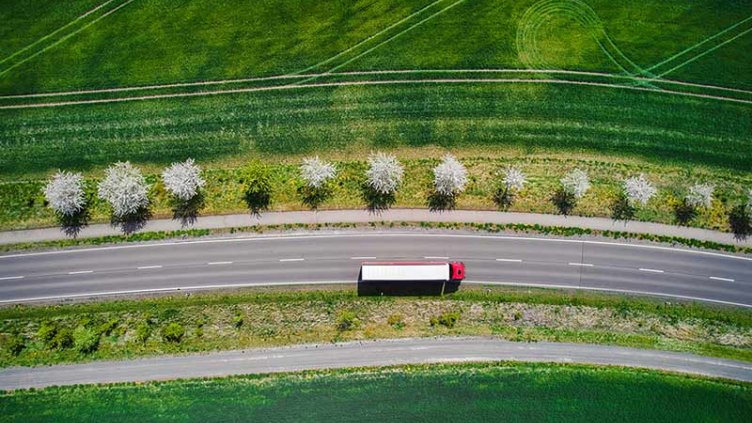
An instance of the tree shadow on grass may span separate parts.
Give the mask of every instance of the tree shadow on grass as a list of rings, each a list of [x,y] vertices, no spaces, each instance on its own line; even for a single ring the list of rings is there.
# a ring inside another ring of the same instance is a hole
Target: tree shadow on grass
[[[513,204],[515,197],[514,191],[511,190],[505,186],[499,186],[495,191],[493,196],[493,200],[499,210],[507,211],[509,207]]]
[[[744,204],[739,204],[731,209],[728,214],[728,222],[735,239],[740,240],[746,240],[752,233],[752,219],[746,205]]]
[[[205,206],[205,196],[203,192],[199,191],[195,196],[188,200],[182,200],[174,197],[171,199],[171,203],[173,215],[173,219],[179,220],[183,228],[193,225],[197,220],[200,210]]]
[[[62,215],[57,216],[62,231],[67,237],[75,238],[80,234],[81,230],[87,226],[90,218],[90,213],[88,207],[85,206],[78,212],[70,216]]]
[[[387,210],[395,203],[395,197],[394,193],[390,193],[386,194],[378,192],[371,187],[367,183],[363,183],[362,188],[362,195],[366,204],[366,208],[369,212],[377,214]]]
[[[435,212],[441,212],[454,210],[456,206],[456,195],[447,195],[439,193],[434,191],[428,197],[428,206],[430,211]]]
[[[330,187],[326,186],[318,187],[319,188],[303,185],[298,188],[298,194],[305,205],[313,210],[317,210],[319,206],[331,196],[332,191]]]
[[[126,235],[130,235],[143,229],[152,215],[151,211],[148,207],[144,207],[133,213],[122,217],[111,216],[111,226],[118,228]]]
[[[635,217],[636,209],[633,205],[632,206],[626,196],[620,194],[614,201],[611,206],[612,213],[611,216],[613,220],[618,221],[624,221],[626,222],[631,220]]]
[[[674,205],[674,216],[677,223],[682,226],[688,226],[691,221],[696,217],[698,213],[696,208],[691,205],[687,203],[686,198],[680,202]]]
[[[271,196],[270,192],[263,190],[249,190],[244,194],[243,198],[249,209],[251,213],[254,217],[260,217],[262,211],[264,211],[268,209],[271,202]]]
[[[555,205],[560,214],[567,216],[569,215],[576,205],[577,200],[573,193],[567,191],[560,187],[553,195],[551,198],[551,202]]]

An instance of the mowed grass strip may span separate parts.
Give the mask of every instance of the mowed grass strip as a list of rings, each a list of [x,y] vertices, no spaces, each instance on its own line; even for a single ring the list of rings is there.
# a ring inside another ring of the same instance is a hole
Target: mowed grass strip
[[[0,367],[40,365],[248,348],[358,340],[444,336],[491,336],[518,342],[568,342],[612,345],[685,352],[752,362],[752,317],[746,310],[695,303],[667,303],[651,298],[627,297],[576,291],[507,288],[495,286],[462,286],[458,292],[443,297],[425,296],[402,297],[358,296],[354,286],[336,288],[324,286],[319,288],[258,288],[222,293],[209,293],[135,300],[116,300],[60,306],[24,306],[0,309]],[[166,338],[165,330],[176,326],[182,334],[177,340]],[[440,292],[439,284],[423,288],[419,292]]]
[[[641,370],[573,365],[497,363],[493,364],[428,365],[373,369],[340,370],[153,383],[49,388],[40,390],[17,391],[0,394],[0,406],[5,422],[40,421],[71,422],[84,420],[132,422],[151,421],[194,422],[235,421],[295,422],[302,420],[313,422],[349,421],[370,422],[397,421],[429,422],[442,421],[484,422],[501,420],[514,422],[547,421],[589,422],[600,421],[704,422],[709,421],[745,422],[752,419],[752,391],[749,384],[712,380]]]
[[[461,149],[481,148],[491,152],[508,146],[531,152],[556,151],[634,157],[651,162],[749,171],[752,154],[747,136],[752,130],[748,106],[700,99],[590,87],[469,83],[305,88],[295,91],[249,93],[182,99],[146,101],[133,103],[72,106],[66,109],[0,110],[0,166],[4,178],[15,179],[60,168],[69,170],[99,168],[117,160],[130,160],[137,163],[167,163],[191,156],[198,160],[231,160],[239,157],[278,158],[296,154],[346,152],[360,157],[364,150],[433,146]]]

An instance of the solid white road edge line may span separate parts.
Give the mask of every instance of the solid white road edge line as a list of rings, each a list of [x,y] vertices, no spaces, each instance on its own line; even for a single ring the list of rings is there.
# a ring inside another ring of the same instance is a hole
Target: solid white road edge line
[[[105,247],[62,250],[4,255],[0,255],[0,259],[47,255],[81,253],[122,249],[173,246],[228,242],[244,242],[320,238],[371,237],[377,236],[382,237],[388,236],[393,237],[445,237],[502,240],[514,240],[589,244],[661,250],[692,254],[696,254],[742,260],[752,261],[752,257],[740,256],[706,251],[649,245],[599,241],[549,238],[484,235],[456,234],[420,234],[398,233],[355,233],[351,234],[332,234],[322,235],[318,234],[300,235],[273,235],[257,237],[217,238],[142,244],[120,245]]]

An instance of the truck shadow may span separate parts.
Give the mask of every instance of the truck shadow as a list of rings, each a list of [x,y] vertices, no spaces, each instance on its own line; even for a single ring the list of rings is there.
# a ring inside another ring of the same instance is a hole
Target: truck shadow
[[[357,285],[358,296],[437,296],[442,295],[442,288],[444,294],[456,292],[459,288],[460,282],[458,281],[443,282],[439,281],[399,282],[392,281],[386,282],[364,282],[359,279]]]

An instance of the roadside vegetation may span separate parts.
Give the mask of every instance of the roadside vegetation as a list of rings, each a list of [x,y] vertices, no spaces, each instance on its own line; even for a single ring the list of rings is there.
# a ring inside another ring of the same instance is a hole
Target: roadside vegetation
[[[225,421],[224,415],[239,421],[299,421],[303,415],[306,421],[316,422],[342,421],[354,417],[363,422],[406,420],[417,422],[451,421],[482,422],[503,420],[512,422],[551,421],[585,422],[614,420],[663,422],[748,421],[752,418],[752,388],[747,384],[642,370],[576,365],[503,363],[426,365],[321,371],[195,380],[97,386],[58,387],[0,393],[0,409],[6,422],[42,421],[75,422],[83,420],[132,422],[150,421],[195,422]]]
[[[290,292],[264,289],[224,294],[206,294],[53,306],[18,306],[0,309],[0,366],[22,365],[26,366],[105,359],[118,359],[172,353],[183,353],[306,343],[385,338],[472,335],[495,336],[505,339],[526,342],[547,341],[609,344],[687,352],[752,361],[752,318],[746,310],[705,305],[662,302],[657,300],[552,290],[521,290],[492,287],[465,286],[459,292],[441,297],[359,297],[350,290],[300,290]]]
[[[148,218],[176,218],[188,225],[200,214],[253,213],[275,210],[366,208],[376,212],[393,207],[414,207],[442,211],[456,208],[568,214],[609,217],[618,220],[639,220],[688,225],[733,232],[742,238],[750,233],[749,219],[752,209],[747,187],[752,185],[749,175],[717,179],[700,169],[688,175],[680,169],[609,163],[592,160],[530,158],[514,160],[471,157],[460,159],[450,156],[439,159],[402,159],[390,154],[374,153],[368,161],[326,161],[316,156],[308,157],[296,164],[269,164],[257,161],[232,169],[203,169],[191,159],[173,164],[159,173],[141,174],[139,169],[127,163],[118,163],[108,168],[106,177],[84,178],[79,173],[59,172],[48,180],[0,184],[0,228],[9,229],[60,224],[65,227],[108,221],[122,225],[125,233],[139,229],[139,225],[126,225],[144,221]]]

